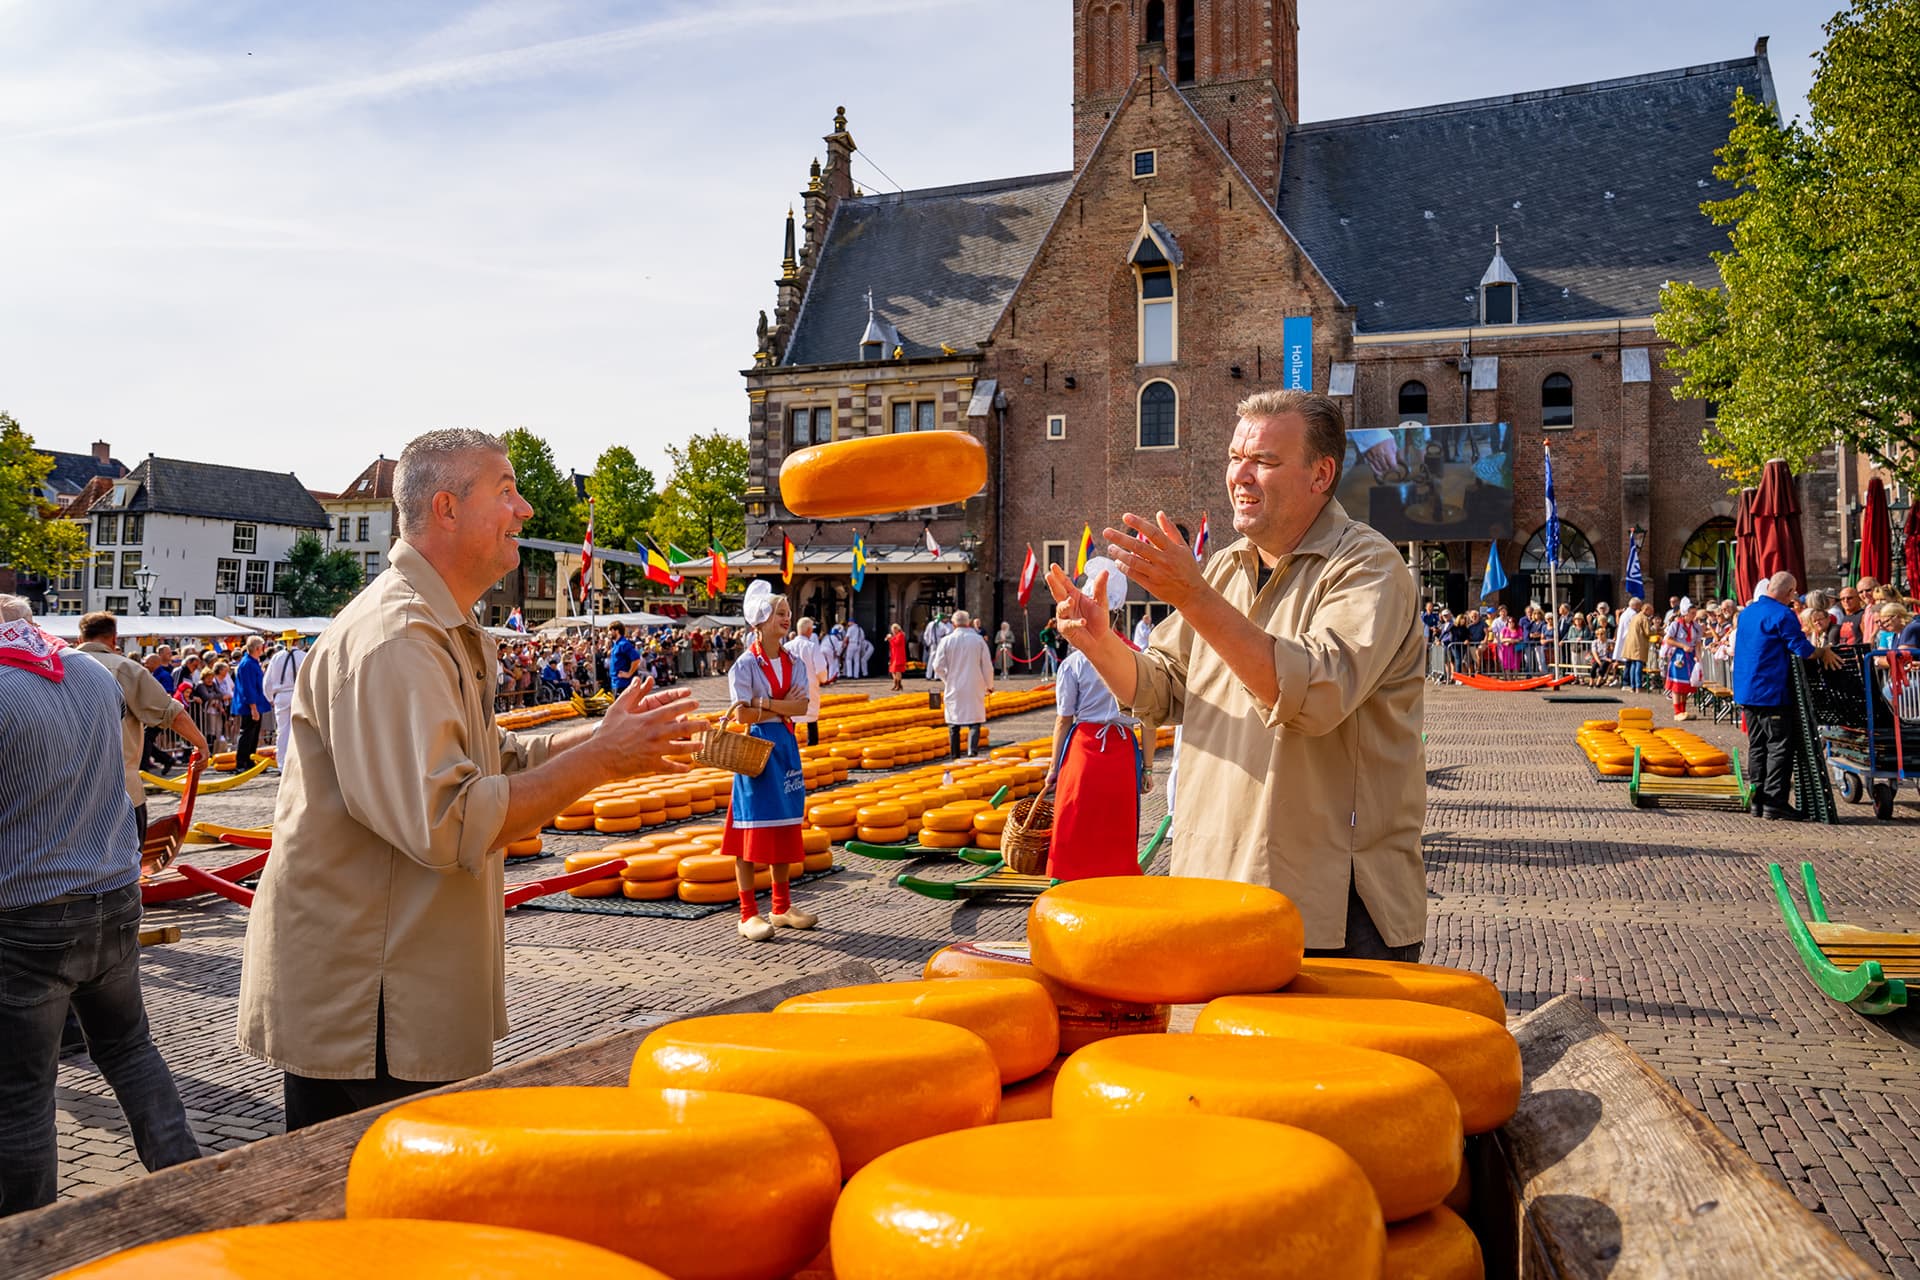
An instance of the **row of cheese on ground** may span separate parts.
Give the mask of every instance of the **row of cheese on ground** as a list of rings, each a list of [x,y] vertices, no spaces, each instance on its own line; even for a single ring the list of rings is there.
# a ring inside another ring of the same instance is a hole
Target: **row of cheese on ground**
[[[1643,770],[1664,776],[1718,777],[1732,772],[1729,755],[1692,732],[1677,728],[1654,730],[1650,711],[1633,716],[1634,709],[1625,709],[1617,721],[1597,720],[1584,721],[1575,740],[1600,772],[1613,776],[1631,774],[1635,749],[1639,748]]]

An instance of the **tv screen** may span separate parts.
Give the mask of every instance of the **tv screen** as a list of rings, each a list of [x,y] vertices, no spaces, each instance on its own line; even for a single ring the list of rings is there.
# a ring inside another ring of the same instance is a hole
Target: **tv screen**
[[[1337,495],[1349,515],[1366,522],[1393,541],[1485,541],[1513,537],[1512,430],[1509,423],[1466,423],[1433,425],[1407,424],[1385,428],[1351,429]]]

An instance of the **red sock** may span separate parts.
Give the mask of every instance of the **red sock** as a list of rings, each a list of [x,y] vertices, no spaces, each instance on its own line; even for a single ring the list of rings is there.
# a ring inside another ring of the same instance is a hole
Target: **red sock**
[[[772,913],[777,914],[784,914],[789,911],[791,905],[789,881],[777,880],[772,885]]]
[[[754,889],[740,890],[741,916],[742,921],[750,920],[758,914],[757,907],[757,895]]]

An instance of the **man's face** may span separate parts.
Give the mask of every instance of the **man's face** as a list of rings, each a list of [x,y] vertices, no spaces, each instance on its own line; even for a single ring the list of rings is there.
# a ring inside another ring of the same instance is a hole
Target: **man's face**
[[[497,581],[519,565],[519,548],[516,540],[524,522],[534,513],[520,494],[512,464],[504,453],[475,452],[467,460],[470,483],[465,498],[454,495],[452,532],[458,553],[473,565],[476,575]]]
[[[1842,589],[1839,595],[1839,601],[1843,611],[1849,613],[1859,612],[1861,608],[1861,599],[1856,589],[1849,587]]]
[[[1303,522],[1303,517],[1319,508],[1332,486],[1335,464],[1330,458],[1307,460],[1307,425],[1302,415],[1291,413],[1265,419],[1240,419],[1230,445],[1226,479],[1233,510],[1233,528],[1257,544]]]

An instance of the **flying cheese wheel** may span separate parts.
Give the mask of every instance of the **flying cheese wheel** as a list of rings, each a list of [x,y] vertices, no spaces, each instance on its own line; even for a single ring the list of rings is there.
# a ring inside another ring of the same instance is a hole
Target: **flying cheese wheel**
[[[1442,1207],[1408,1220],[1392,1224],[1387,1228],[1385,1260],[1381,1273],[1382,1280],[1485,1280],[1485,1267],[1479,1241],[1465,1221],[1452,1210]]]
[[[1039,983],[1021,979],[975,979],[904,981],[859,985],[797,995],[777,1005],[777,1012],[826,1012],[897,1015],[948,1023],[973,1032],[986,1042],[998,1065],[1002,1085],[1036,1075],[1055,1059],[1059,1045],[1059,1017],[1051,997]]]
[[[1437,965],[1376,960],[1311,958],[1303,961],[1299,974],[1286,986],[1288,994],[1335,995],[1409,1000],[1455,1008],[1475,1013],[1505,1026],[1506,1010],[1499,989],[1485,977],[1467,970]]]
[[[1110,998],[1151,1003],[1191,1003],[1235,993],[1270,991],[1285,985],[1297,972],[1303,956],[1304,932],[1300,913],[1285,895],[1261,886],[1201,878],[1132,876],[1085,879],[1055,886],[1038,896],[1029,910],[1028,933],[1034,966],[1070,986]]]
[[[809,447],[790,454],[780,468],[781,502],[797,516],[816,519],[879,515],[965,501],[984,488],[987,478],[986,446],[966,431],[937,430],[863,437]]]
[[[1049,977],[1032,965],[1028,943],[984,941],[955,944],[935,953],[924,965],[923,976],[930,979],[975,978],[1023,978],[1039,982],[1054,1000],[1059,1017],[1062,1054],[1069,1054],[1093,1042],[1116,1036],[1165,1033],[1170,1023],[1171,1008],[1167,1005],[1110,1000],[1079,991]]]
[[[412,1280],[538,1280],[557,1275],[589,1275],[610,1280],[669,1280],[659,1271],[598,1247],[541,1233],[466,1223],[408,1220],[320,1220],[239,1227],[182,1236],[134,1248],[60,1274],[69,1280],[302,1280],[343,1275],[403,1275]]]
[[[936,1134],[991,1122],[999,1104],[1000,1076],[991,1051],[980,1037],[958,1027],[923,1018],[822,1013],[804,1015],[748,1013],[688,1019],[654,1030],[637,1051],[629,1078],[636,1087],[706,1089],[784,1099],[812,1111],[832,1132],[844,1172],[852,1172],[886,1151]],[[759,1164],[779,1149],[755,1143]]]
[[[662,879],[640,880],[621,880],[621,894],[629,900],[662,900],[674,897],[681,882],[672,877]]]
[[[1407,1059],[1372,1050],[1265,1037],[1197,1034],[1130,1037],[1099,1042],[1075,1053],[1060,1069],[1053,1092],[1053,1115],[1065,1119],[1111,1115],[1208,1113],[1271,1121],[1318,1133],[1348,1153],[1366,1173],[1388,1222],[1410,1217],[1441,1204],[1458,1179],[1463,1156],[1460,1110],[1449,1087],[1434,1071]]]
[[[1504,1026],[1461,1010],[1403,1000],[1283,994],[1227,997],[1210,1002],[1195,1021],[1195,1032],[1274,1036],[1370,1048],[1410,1058],[1435,1070],[1451,1086],[1459,1105],[1466,1134],[1486,1133],[1506,1122],[1517,1107],[1522,1082],[1518,1045]]]
[[[812,1257],[824,1242],[841,1178],[832,1138],[820,1121],[792,1103],[725,1093],[657,1089],[552,1087],[467,1090],[404,1102],[376,1119],[355,1148],[346,1179],[347,1218],[440,1219],[539,1230],[620,1252],[683,1280],[745,1280],[785,1276]],[[713,1223],[730,1223],[724,1248],[715,1248]]]
[[[1378,1276],[1385,1238],[1380,1209],[1359,1167],[1333,1144],[1305,1131],[1242,1118],[1196,1115],[1015,1122],[942,1135],[887,1153],[851,1178],[834,1213],[830,1246],[838,1280],[975,1280],[1054,1280],[1058,1277],[1126,1277],[1131,1280],[1293,1278],[1327,1280]]]
[[[678,864],[678,874],[683,881],[697,883],[734,883],[736,858],[722,854],[702,852],[683,857]]]

